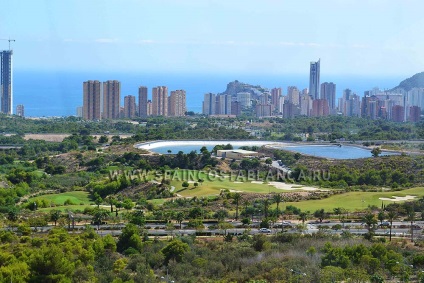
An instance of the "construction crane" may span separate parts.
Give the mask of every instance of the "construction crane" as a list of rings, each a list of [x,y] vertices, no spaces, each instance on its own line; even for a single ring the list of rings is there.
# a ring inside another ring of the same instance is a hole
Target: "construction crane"
[[[8,38],[10,39],[0,39],[1,40],[7,40],[9,43],[9,51],[10,49],[10,45],[12,41],[14,42],[17,40],[12,39]]]

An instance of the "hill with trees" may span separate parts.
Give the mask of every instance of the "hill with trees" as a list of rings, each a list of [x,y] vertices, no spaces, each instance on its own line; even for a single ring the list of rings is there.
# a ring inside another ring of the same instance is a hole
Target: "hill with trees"
[[[404,80],[396,87],[390,90],[391,91],[397,91],[401,90],[408,91],[414,88],[424,88],[424,72],[420,72],[422,73],[418,73],[409,78]]]

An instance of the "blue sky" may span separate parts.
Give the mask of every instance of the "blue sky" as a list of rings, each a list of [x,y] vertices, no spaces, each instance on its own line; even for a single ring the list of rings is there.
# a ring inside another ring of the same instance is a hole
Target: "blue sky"
[[[424,0],[217,0],[65,0],[2,0],[0,12],[0,38],[13,38],[17,41],[13,44],[15,69],[107,71],[176,72],[187,73],[294,74],[309,74],[309,62],[322,58],[321,72],[338,75],[400,76],[407,77],[424,70],[424,19],[422,15]],[[7,49],[7,41],[0,41],[0,49]]]

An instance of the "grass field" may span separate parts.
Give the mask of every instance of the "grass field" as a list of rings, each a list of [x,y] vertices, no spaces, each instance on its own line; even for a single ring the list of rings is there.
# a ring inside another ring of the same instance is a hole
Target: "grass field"
[[[361,210],[373,205],[381,208],[382,201],[378,198],[392,198],[393,196],[404,197],[408,195],[417,196],[416,200],[424,196],[424,187],[419,187],[401,191],[393,192],[352,192],[333,196],[325,199],[317,200],[311,200],[299,202],[289,202],[283,204],[283,208],[287,205],[292,205],[297,207],[304,211],[308,211],[313,212],[318,209],[322,208],[327,211],[332,211],[333,208],[340,207],[344,208],[350,211]],[[386,205],[392,203],[392,201],[385,200],[382,202]]]
[[[91,201],[89,198],[89,193],[84,191],[75,191],[71,192],[62,193],[54,194],[48,194],[31,198],[27,202],[32,202],[36,200],[40,200],[43,199],[55,204],[57,207],[41,208],[38,210],[44,211],[48,211],[52,209],[56,209],[63,210],[67,209],[72,210],[79,209],[83,209],[87,206],[89,206]],[[64,206],[64,201],[69,200],[75,205],[70,205]]]
[[[236,180],[237,176],[221,175],[218,176],[213,174],[209,174],[202,171],[190,170],[177,170],[174,175],[167,176],[171,179],[171,185],[175,187],[175,192],[182,196],[187,197],[197,196],[200,197],[218,195],[222,189],[250,193],[259,193],[282,192],[285,191],[266,184],[259,184],[251,183],[251,181],[242,182],[244,178],[240,178]],[[189,188],[183,188],[182,184],[184,180],[189,180]],[[199,179],[204,179],[203,183],[198,182]],[[198,183],[197,187],[194,186],[194,182]]]

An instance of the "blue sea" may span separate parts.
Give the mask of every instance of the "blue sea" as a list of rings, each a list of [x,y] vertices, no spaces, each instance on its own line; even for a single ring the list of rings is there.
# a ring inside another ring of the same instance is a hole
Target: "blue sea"
[[[117,80],[121,81],[121,92],[123,104],[123,96],[130,95],[138,96],[138,87],[142,85],[149,87],[149,97],[151,97],[151,88],[160,85],[167,85],[169,90],[186,89],[188,110],[198,113],[202,111],[203,94],[208,92],[217,93],[224,92],[228,83],[235,80],[268,88],[281,87],[285,95],[288,86],[294,85],[301,89],[308,87],[308,74],[302,75],[258,75],[236,74],[175,74],[140,73],[134,72],[130,73],[118,72],[89,72],[85,71],[77,72],[55,71],[27,71],[14,69],[14,111],[19,103],[25,106],[25,116],[30,117],[70,116],[76,114],[76,108],[82,105],[82,82],[89,80]],[[396,86],[406,77],[379,77],[341,76],[326,77],[322,73],[320,82],[331,81],[337,84],[337,97],[341,96],[344,88],[349,88],[361,96],[365,90],[369,90],[376,86],[382,89],[388,89]]]

